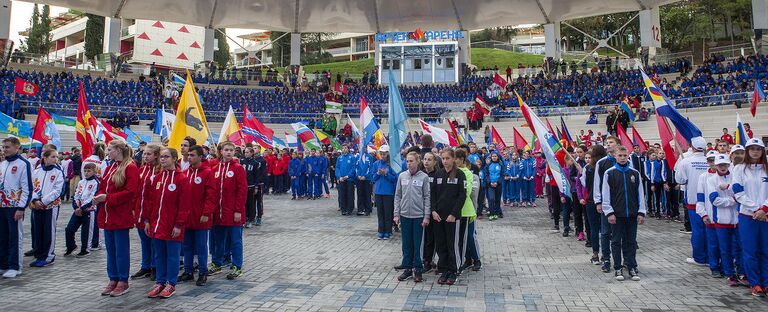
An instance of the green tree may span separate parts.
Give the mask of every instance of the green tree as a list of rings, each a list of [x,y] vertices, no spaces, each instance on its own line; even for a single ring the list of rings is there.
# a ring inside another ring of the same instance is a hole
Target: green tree
[[[39,9],[37,4],[35,4],[33,10],[30,22],[30,27],[28,30],[27,37],[25,43],[27,48],[27,52],[34,54],[40,54],[41,41],[40,32],[40,14]]]
[[[105,21],[104,17],[92,14],[86,14],[87,20],[84,40],[85,56],[87,60],[95,61],[96,56],[102,53],[103,49],[104,29],[104,25]]]
[[[44,5],[42,10],[42,14],[40,18],[39,30],[40,46],[40,50],[44,53],[48,53],[52,45],[51,36],[51,30],[50,5]]]
[[[328,48],[328,41],[332,40],[337,34],[329,32],[320,32],[316,33],[301,33],[301,44],[304,52],[301,56],[301,64],[304,65],[333,62],[333,55],[323,50]],[[289,45],[284,53],[286,52],[290,54],[290,38],[289,40]],[[289,62],[290,60],[290,55],[289,56]]]
[[[225,28],[215,29],[215,37],[218,41],[218,50],[214,51],[214,61],[218,64],[219,68],[227,67],[230,60],[230,55],[229,46],[227,42],[227,38],[225,34]]]

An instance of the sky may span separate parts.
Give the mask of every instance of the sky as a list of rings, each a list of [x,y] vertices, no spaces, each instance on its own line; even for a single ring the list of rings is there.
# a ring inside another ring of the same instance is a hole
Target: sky
[[[12,1],[11,21],[10,30],[10,39],[14,41],[15,47],[19,46],[22,38],[20,37],[19,32],[26,30],[30,25],[30,19],[32,15],[34,4],[29,2],[16,1]],[[239,35],[260,31],[255,29],[241,29],[231,28],[226,30],[228,36],[237,40],[239,44],[243,44],[242,39],[236,38]],[[54,17],[69,10],[67,8],[51,6],[51,17]],[[234,41],[228,40],[230,51],[234,51],[238,46]],[[38,7],[42,10],[42,4]]]

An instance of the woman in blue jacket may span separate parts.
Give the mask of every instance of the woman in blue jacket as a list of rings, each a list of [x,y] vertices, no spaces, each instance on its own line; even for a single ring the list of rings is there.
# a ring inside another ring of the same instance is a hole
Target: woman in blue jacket
[[[509,187],[507,190],[508,194],[508,198],[510,199],[512,207],[516,207],[520,202],[521,196],[521,186],[520,171],[519,167],[520,161],[516,150],[514,150],[510,153],[511,155],[510,160],[506,167],[506,173],[505,175],[509,177]]]
[[[535,200],[534,185],[534,180],[536,172],[536,162],[534,158],[530,157],[530,151],[525,151],[523,154],[523,159],[519,163],[521,191],[522,192],[521,207],[527,204],[533,208]]]
[[[488,180],[487,178],[488,188],[489,214],[489,220],[492,221],[498,218],[503,218],[503,214],[501,210],[502,178],[504,167],[498,153],[493,152],[490,156],[490,162],[487,166]]]
[[[293,151],[292,158],[289,163],[288,173],[290,177],[291,181],[292,198],[290,199],[294,200],[301,197],[300,184],[299,174],[301,169],[302,161],[298,159],[297,153]]]
[[[391,236],[393,224],[394,202],[394,195],[398,174],[389,166],[389,145],[382,145],[379,149],[380,160],[376,161],[373,166],[374,174],[373,176],[375,205],[377,210],[378,224],[378,240],[388,240]]]

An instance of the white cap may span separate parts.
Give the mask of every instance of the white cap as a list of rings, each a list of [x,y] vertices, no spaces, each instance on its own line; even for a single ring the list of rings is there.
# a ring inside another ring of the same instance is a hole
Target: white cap
[[[751,146],[759,146],[765,148],[765,145],[760,139],[756,138],[751,138],[753,139],[749,139],[746,144],[745,147],[748,148]]]
[[[706,140],[702,137],[698,136],[700,137],[696,137],[692,138],[691,142],[691,146],[695,149],[697,149],[702,150],[706,148],[707,144]]]
[[[367,152],[370,153],[375,153],[376,151],[373,147],[369,146],[367,148]]]
[[[719,154],[716,151],[712,150],[710,150],[710,151],[706,153],[706,158],[714,158]]]
[[[742,145],[736,144],[737,145],[733,145],[730,150],[730,153],[732,153],[736,151],[744,151],[745,149]]]
[[[725,164],[729,164],[731,163],[729,158],[727,155],[723,154],[717,154],[715,157],[715,165]]]
[[[379,148],[379,152],[383,153],[384,152],[389,152],[390,150],[389,146],[387,145],[383,145]]]

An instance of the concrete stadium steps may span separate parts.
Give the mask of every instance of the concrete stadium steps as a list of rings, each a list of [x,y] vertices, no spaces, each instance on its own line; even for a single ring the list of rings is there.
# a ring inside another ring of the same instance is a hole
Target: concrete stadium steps
[[[728,128],[732,134],[736,125],[736,113],[740,114],[742,121],[751,125],[754,133],[757,137],[768,136],[768,105],[762,104],[758,108],[757,118],[752,117],[747,104],[740,109],[736,109],[732,106],[722,106],[681,110],[682,114],[694,122],[702,131],[707,141],[712,141],[722,135],[722,128]],[[508,119],[498,122],[485,122],[484,125],[491,125],[495,127],[503,139],[508,145],[512,145],[514,136],[513,128],[516,128],[527,141],[531,140],[532,134],[528,128],[523,126],[525,122],[522,118],[517,119]],[[572,135],[577,135],[581,130],[605,133],[605,115],[599,115],[598,124],[594,125],[586,125],[587,115],[563,116]],[[644,139],[654,143],[660,141],[654,114],[648,121],[635,123],[636,128]],[[150,136],[153,142],[160,143],[160,136],[152,134],[152,130],[148,126],[151,121],[141,121],[139,125],[132,126],[132,130],[138,134]],[[68,150],[73,146],[79,146],[74,132],[60,132],[63,149]],[[275,131],[275,135],[284,140],[284,132],[291,133],[295,132],[289,124],[265,124]],[[407,131],[422,131],[417,120],[412,118],[407,121]],[[213,122],[208,124],[215,135],[219,135],[223,123]],[[478,142],[484,140],[483,131],[470,131],[470,135]],[[553,127],[560,127],[559,116],[549,116],[550,121]],[[36,119],[36,115],[27,115],[25,119],[33,124]],[[389,125],[384,121],[381,126],[384,131],[388,132]],[[449,127],[443,123],[436,126],[446,129]],[[3,134],[0,138],[8,136]]]

